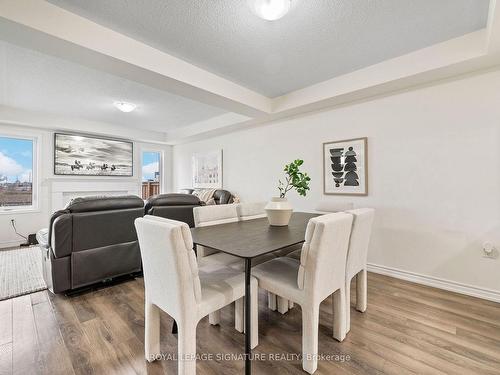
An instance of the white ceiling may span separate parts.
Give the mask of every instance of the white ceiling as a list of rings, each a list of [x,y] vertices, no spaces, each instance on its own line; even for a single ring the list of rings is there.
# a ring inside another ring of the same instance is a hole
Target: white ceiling
[[[0,105],[70,117],[115,124],[145,130],[168,131],[227,113],[226,111],[163,91],[61,59],[0,41]],[[132,102],[138,105],[137,109],[130,113],[123,113],[112,106],[115,100]]]
[[[113,1],[91,0],[48,0],[52,3],[194,64],[270,97],[274,97],[456,37],[486,27],[489,0],[292,0],[293,8],[283,19],[273,22],[261,20],[252,14],[245,0],[129,0]],[[118,93],[129,85],[116,83]],[[179,109],[179,103],[167,107]],[[209,110],[199,108],[200,113]],[[132,88],[125,93],[133,94]]]

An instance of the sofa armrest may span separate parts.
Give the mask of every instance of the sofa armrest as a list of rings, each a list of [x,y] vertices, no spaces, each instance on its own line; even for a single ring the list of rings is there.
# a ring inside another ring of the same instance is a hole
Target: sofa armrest
[[[233,198],[232,194],[228,191],[226,190],[220,189],[215,191],[213,197],[217,205],[224,204],[229,204],[233,202]]]

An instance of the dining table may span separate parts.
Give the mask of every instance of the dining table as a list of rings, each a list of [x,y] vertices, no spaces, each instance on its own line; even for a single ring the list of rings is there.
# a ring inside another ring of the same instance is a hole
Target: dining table
[[[250,343],[251,327],[250,313],[251,309],[251,292],[250,287],[252,260],[262,255],[272,253],[285,248],[305,242],[305,234],[308,222],[312,218],[320,215],[316,213],[294,212],[287,226],[271,226],[266,217],[210,226],[191,228],[194,246],[203,246],[244,259],[245,287],[245,357],[245,375],[251,375],[252,355]]]

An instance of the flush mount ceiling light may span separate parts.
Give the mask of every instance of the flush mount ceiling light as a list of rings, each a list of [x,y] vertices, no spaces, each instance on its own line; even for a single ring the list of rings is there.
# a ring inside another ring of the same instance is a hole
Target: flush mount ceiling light
[[[137,106],[135,104],[121,101],[116,101],[113,103],[116,108],[123,112],[127,113],[132,111],[135,110]]]
[[[261,18],[265,20],[272,21],[277,20],[281,18],[290,10],[291,4],[291,0],[250,0],[250,4],[255,14]]]

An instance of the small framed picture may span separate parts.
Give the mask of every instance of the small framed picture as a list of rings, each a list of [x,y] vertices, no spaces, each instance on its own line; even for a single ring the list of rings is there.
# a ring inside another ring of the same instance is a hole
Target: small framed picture
[[[367,171],[368,167],[367,156],[367,137],[329,142],[323,143],[323,164],[324,194],[339,195],[358,195],[362,196],[368,194],[368,180]]]
[[[213,152],[197,153],[192,156],[192,170],[193,188],[222,188],[223,177],[222,164],[223,157],[222,150],[212,151]]]

